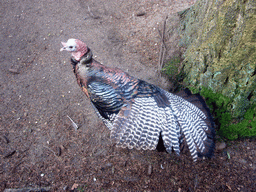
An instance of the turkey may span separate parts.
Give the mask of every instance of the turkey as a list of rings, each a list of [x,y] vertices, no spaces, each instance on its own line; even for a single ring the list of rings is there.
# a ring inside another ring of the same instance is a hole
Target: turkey
[[[60,51],[65,50],[72,53],[71,62],[78,84],[90,100],[98,116],[111,131],[110,135],[117,146],[131,149],[133,148],[147,150],[155,150],[161,137],[167,152],[170,153],[174,152],[179,155],[181,150],[185,145],[188,149],[194,161],[201,157],[211,157],[214,151],[215,145],[214,139],[215,135],[213,120],[204,102],[198,96],[184,93],[180,96],[168,92],[154,85],[133,77],[119,69],[107,67],[101,64],[92,58],[92,53],[85,43],[77,39],[70,39],[66,42],[62,42],[63,46]]]

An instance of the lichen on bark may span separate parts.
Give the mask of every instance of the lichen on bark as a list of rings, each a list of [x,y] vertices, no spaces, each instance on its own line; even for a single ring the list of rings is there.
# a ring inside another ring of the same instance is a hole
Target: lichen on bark
[[[247,109],[256,103],[256,2],[253,0],[222,0],[218,1],[214,0],[202,1],[204,0],[198,0],[194,6],[187,10],[180,13],[181,18],[180,33],[181,37],[180,46],[187,48],[184,54],[183,67],[186,77],[184,80],[187,86],[191,86],[200,91],[204,87],[230,98],[230,103],[227,109],[233,117],[243,117]]]

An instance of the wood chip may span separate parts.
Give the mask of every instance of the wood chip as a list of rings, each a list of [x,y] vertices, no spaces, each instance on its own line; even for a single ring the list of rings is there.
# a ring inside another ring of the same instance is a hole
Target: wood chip
[[[19,73],[18,69],[13,68],[9,68],[9,72],[16,74],[20,74]]]
[[[150,175],[152,174],[152,166],[151,163],[148,167],[148,173],[147,171],[148,175]]]
[[[139,17],[142,16],[146,15],[146,12],[139,12],[135,15]]]
[[[59,156],[61,156],[61,148],[59,147],[57,147],[57,151],[56,155]]]
[[[226,143],[224,142],[220,142],[222,143],[217,142],[216,145],[216,149],[217,151],[221,151],[226,148]]]

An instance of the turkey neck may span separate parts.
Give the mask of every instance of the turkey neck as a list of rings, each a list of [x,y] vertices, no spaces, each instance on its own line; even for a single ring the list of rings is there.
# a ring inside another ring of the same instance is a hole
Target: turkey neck
[[[92,56],[93,56],[92,51],[88,48],[87,47],[88,51],[81,57],[80,61],[75,60],[72,56],[71,58],[71,62],[73,69],[73,71],[76,77],[78,85],[81,87],[83,92],[89,97],[89,95],[87,91],[87,76],[88,70],[92,64],[93,61]]]
[[[87,47],[88,51],[81,57],[80,61],[75,60],[72,56],[71,59],[71,63],[73,67],[73,70],[75,70],[76,65],[79,63],[85,64],[86,65],[91,63],[92,61],[92,55],[93,57],[92,51],[88,48]]]

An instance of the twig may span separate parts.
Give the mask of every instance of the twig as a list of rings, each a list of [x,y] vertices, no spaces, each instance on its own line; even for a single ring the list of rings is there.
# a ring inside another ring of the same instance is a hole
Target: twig
[[[11,173],[13,173],[17,170],[15,169],[25,161],[23,159],[22,161],[16,162],[13,168],[12,169]]]
[[[17,170],[15,169],[25,161],[23,160],[22,159],[27,155],[24,153],[30,149],[28,148],[26,149],[22,152],[20,153],[23,154],[20,158],[21,159],[19,159],[15,162],[11,172],[13,173]]]
[[[90,7],[88,5],[88,11],[90,16],[94,19],[99,19],[100,17],[99,16],[95,16],[91,11]]]
[[[164,36],[165,36],[162,31],[162,34],[161,32],[158,28],[158,32],[161,39],[161,42],[164,47],[165,49],[166,47],[166,43],[165,45]]]
[[[77,124],[67,115],[67,116],[71,122],[72,124],[72,125],[77,132],[78,127],[79,128]]]
[[[166,21],[168,17],[167,15],[164,20],[163,24],[162,35],[158,29],[159,33],[159,35],[161,39],[161,44],[159,56],[159,60],[158,63],[160,75],[161,75],[161,72],[160,72],[163,67],[163,65],[165,53],[167,49],[166,50],[165,39],[165,33],[166,25]]]
[[[11,151],[6,154],[5,154],[3,158],[8,158],[12,156],[16,153],[16,150],[13,150]]]
[[[10,188],[12,189],[5,189],[4,192],[19,192],[23,191],[23,192],[38,191],[50,191],[51,187],[36,188],[26,187],[24,188],[20,188],[16,189]]]
[[[9,142],[10,142],[8,138],[6,137],[8,136],[2,136],[2,139],[3,137],[7,145]]]
[[[57,156],[55,152],[50,148],[46,146],[42,146],[45,148],[54,153],[55,156]]]

